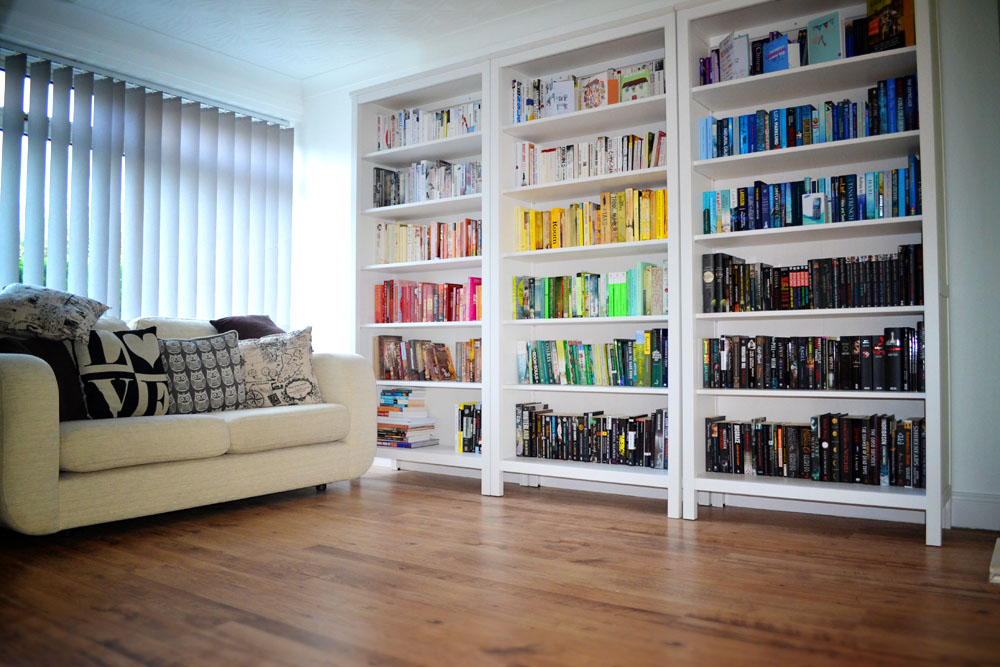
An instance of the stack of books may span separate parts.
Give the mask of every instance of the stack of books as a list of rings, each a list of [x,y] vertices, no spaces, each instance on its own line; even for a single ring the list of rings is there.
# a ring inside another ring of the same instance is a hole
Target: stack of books
[[[440,443],[434,432],[435,420],[429,416],[425,406],[425,390],[409,388],[391,388],[382,390],[378,407],[377,444],[385,447],[414,448],[435,445]]]

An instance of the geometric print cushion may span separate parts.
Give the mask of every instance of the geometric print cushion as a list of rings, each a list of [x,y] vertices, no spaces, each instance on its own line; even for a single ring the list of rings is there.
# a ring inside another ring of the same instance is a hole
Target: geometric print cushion
[[[236,410],[243,407],[246,399],[246,389],[243,373],[243,364],[236,331],[222,334],[191,339],[159,339],[159,349],[167,375],[171,414],[197,414],[218,411]]]
[[[323,398],[312,367],[311,327],[302,330],[284,334],[275,334],[252,340],[241,340],[239,345],[244,361],[244,375],[247,386],[247,408],[323,403]]]
[[[167,377],[160,357],[155,327],[149,329],[118,331],[90,330],[87,342],[73,342],[74,351],[79,369],[88,415],[93,419],[162,415],[168,412]]]

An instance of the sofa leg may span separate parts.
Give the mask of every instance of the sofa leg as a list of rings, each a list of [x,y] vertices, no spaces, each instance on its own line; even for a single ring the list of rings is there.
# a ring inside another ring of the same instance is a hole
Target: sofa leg
[[[325,492],[327,488],[327,484],[325,483],[323,484],[317,485],[316,484],[315,489],[317,493],[321,493]]]

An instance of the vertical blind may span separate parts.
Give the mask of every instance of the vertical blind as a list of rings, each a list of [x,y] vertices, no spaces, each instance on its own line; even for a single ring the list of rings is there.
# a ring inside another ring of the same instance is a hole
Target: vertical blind
[[[65,66],[17,54],[5,57],[0,172],[0,285],[16,282],[44,285],[94,298],[111,306],[111,313],[124,319],[152,315],[207,319],[232,314],[265,313],[287,326],[290,306],[293,129]]]

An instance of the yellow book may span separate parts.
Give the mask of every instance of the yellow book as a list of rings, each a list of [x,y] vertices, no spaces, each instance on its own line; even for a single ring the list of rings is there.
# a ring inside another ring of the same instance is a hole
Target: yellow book
[[[518,226],[518,238],[517,251],[524,251],[528,250],[528,238],[523,223],[525,208],[518,206],[515,210],[515,219],[517,223],[521,223]]]
[[[666,193],[666,189],[659,189],[655,191],[656,211],[656,239],[667,239],[667,231],[665,214],[666,210],[665,207],[666,203],[665,199]]]
[[[601,243],[607,243],[617,240],[611,237],[610,211],[610,193],[601,193],[601,209],[600,213],[602,234],[601,232]]]
[[[627,188],[624,194],[625,222],[625,236],[624,241],[631,242],[636,240],[635,229],[634,225],[635,219],[635,214],[634,191],[632,188]]]
[[[551,211],[542,211],[542,230],[543,234],[542,245],[543,249],[549,249],[553,247],[552,234]]]
[[[627,227],[625,196],[625,192],[614,193],[617,231],[617,238],[620,243],[626,241],[627,235],[626,231]]]
[[[639,240],[646,241],[651,239],[650,194],[650,190],[642,190],[640,198],[640,235]]]
[[[561,247],[561,240],[560,236],[561,232],[560,227],[560,218],[562,209],[558,208],[553,208],[550,212],[550,239],[552,248],[557,248]]]

